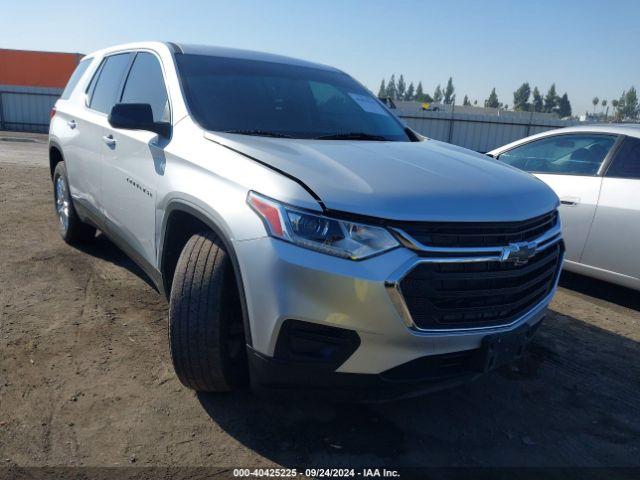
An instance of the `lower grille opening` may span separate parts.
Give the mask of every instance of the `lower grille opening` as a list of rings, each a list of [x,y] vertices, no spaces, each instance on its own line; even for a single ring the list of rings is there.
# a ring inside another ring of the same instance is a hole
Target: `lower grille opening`
[[[409,362],[393,368],[382,373],[381,375],[385,380],[396,381],[410,381],[433,380],[445,379],[478,372],[477,363],[479,356],[479,349],[449,353],[418,358]]]
[[[418,328],[439,329],[485,327],[505,325],[513,322],[537,305],[552,291],[559,270],[562,256],[562,244],[558,243],[534,255],[525,265],[497,261],[458,263],[425,263],[417,265],[400,283],[401,290],[414,322]]]

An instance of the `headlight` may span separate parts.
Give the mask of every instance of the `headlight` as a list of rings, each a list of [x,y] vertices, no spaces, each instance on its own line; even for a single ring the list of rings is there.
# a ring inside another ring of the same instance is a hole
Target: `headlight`
[[[400,245],[393,236],[384,228],[360,224],[331,218],[295,208],[281,203],[253,192],[249,192],[247,202],[261,218],[271,236],[293,243],[302,247],[314,250],[331,255],[354,260],[360,260],[386,251]]]

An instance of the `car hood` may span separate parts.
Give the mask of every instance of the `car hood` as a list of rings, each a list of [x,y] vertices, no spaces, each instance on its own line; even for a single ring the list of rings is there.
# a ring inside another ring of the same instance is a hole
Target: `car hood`
[[[467,149],[432,140],[417,142],[396,142],[282,139],[230,134],[206,133],[206,137],[265,163],[301,181],[317,194],[328,209],[393,220],[472,221],[497,221],[522,220],[546,213],[557,207],[558,201],[554,192],[542,182],[529,174]]]

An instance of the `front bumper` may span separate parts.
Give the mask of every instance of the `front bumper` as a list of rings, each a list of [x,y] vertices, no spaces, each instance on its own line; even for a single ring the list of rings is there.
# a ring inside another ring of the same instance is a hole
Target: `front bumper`
[[[269,357],[249,348],[248,355],[253,390],[262,393],[307,399],[322,399],[334,401],[381,402],[411,397],[450,388],[474,380],[483,374],[521,357],[527,344],[541,323],[532,324],[525,323],[514,331],[486,336],[491,342],[482,341],[480,348],[459,352],[421,357],[378,374],[345,373],[335,370],[336,364],[330,359],[326,362],[319,362],[312,358],[294,358],[276,353],[276,357]],[[510,349],[506,349],[498,356],[494,346],[509,342],[508,338],[515,338]]]
[[[263,378],[262,383],[267,384],[274,375],[257,373],[272,367],[283,371],[279,374],[291,378],[284,383],[304,385],[305,378],[312,378],[315,385],[324,385],[318,380],[325,374],[308,365],[281,365],[274,356],[279,333],[284,322],[291,319],[354,331],[359,336],[360,344],[349,357],[338,365],[330,365],[330,377],[325,383],[333,385],[339,377],[338,384],[354,385],[360,382],[352,375],[363,374],[375,383],[380,379],[375,378],[395,368],[426,357],[443,355],[480,349],[482,340],[488,335],[512,331],[524,326],[533,327],[541,320],[551,299],[552,293],[521,318],[507,326],[452,331],[446,330],[425,332],[410,328],[388,289],[388,280],[396,275],[399,268],[416,260],[416,253],[406,248],[398,248],[382,255],[358,262],[333,257],[305,249],[268,237],[234,243],[244,283],[251,331],[252,375]],[[479,373],[474,371],[471,378]]]

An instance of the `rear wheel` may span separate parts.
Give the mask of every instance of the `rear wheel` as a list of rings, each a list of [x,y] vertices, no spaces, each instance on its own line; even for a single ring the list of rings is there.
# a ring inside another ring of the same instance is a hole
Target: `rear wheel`
[[[59,162],[56,166],[53,177],[55,206],[58,219],[58,223],[59,231],[64,241],[72,245],[90,242],[95,238],[96,229],[80,220],[74,207],[70,193],[65,162]]]
[[[231,261],[219,238],[211,232],[202,232],[192,236],[185,246],[178,260],[171,290],[169,314],[169,340],[173,364],[178,377],[185,386],[198,391],[228,391],[246,383],[248,378],[244,327],[238,289]]]

